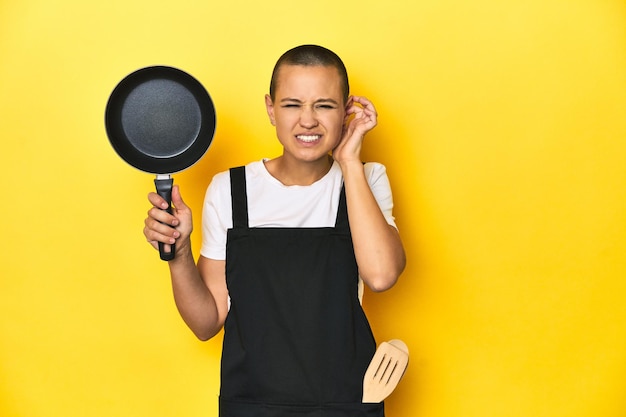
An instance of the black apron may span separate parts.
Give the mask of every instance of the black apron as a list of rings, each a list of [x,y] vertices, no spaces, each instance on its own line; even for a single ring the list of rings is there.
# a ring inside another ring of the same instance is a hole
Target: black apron
[[[362,387],[364,374],[375,352],[376,344],[369,325],[358,299],[358,272],[349,228],[344,190],[342,190],[335,228],[249,228],[244,167],[231,169],[231,191],[233,207],[233,228],[227,231],[226,277],[231,303],[225,324],[221,371],[220,417],[384,417],[384,404],[362,404]]]

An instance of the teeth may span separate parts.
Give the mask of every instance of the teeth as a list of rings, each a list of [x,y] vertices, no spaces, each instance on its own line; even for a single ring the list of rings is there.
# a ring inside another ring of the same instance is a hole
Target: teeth
[[[319,139],[321,137],[318,135],[298,135],[297,138],[302,141],[307,142],[313,142]]]

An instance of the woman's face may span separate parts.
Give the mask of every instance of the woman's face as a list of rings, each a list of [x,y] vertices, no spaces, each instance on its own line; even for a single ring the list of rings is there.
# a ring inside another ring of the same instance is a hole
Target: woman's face
[[[345,107],[341,86],[341,81],[338,70],[331,66],[316,66],[284,65],[279,69],[274,100],[266,95],[266,107],[271,122],[276,128],[277,136],[284,149],[283,156],[304,162],[313,162],[326,158],[329,152],[336,147],[341,139],[346,116]]]

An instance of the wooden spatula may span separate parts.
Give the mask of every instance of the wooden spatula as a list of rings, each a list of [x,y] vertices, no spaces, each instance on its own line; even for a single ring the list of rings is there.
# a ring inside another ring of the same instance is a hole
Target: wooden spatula
[[[408,348],[406,344],[400,340],[396,339],[380,343],[365,374],[363,385],[363,403],[379,403],[389,396],[396,387],[403,375],[408,365]]]

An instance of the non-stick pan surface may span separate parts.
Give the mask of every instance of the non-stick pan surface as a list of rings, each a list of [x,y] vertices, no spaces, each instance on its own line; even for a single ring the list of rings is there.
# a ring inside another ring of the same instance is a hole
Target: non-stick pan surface
[[[167,210],[171,212],[171,193],[173,182],[170,174],[186,169],[199,160],[210,146],[215,131],[216,117],[213,103],[209,95],[200,82],[186,72],[172,67],[162,66],[153,66],[140,69],[127,76],[116,86],[108,100],[105,113],[105,126],[110,143],[121,158],[131,165],[143,171],[156,174],[155,184],[158,193],[167,201],[169,206]],[[159,249],[162,260],[170,260],[174,258],[175,250],[174,245],[166,245],[159,243]]]
[[[216,119],[214,105],[209,95],[200,82],[184,71],[172,67],[162,66],[154,66],[137,70],[124,78],[113,90],[106,107],[105,120],[107,134],[114,149],[127,163],[143,171],[156,174],[171,174],[187,168],[199,160],[210,146],[215,130]]]

